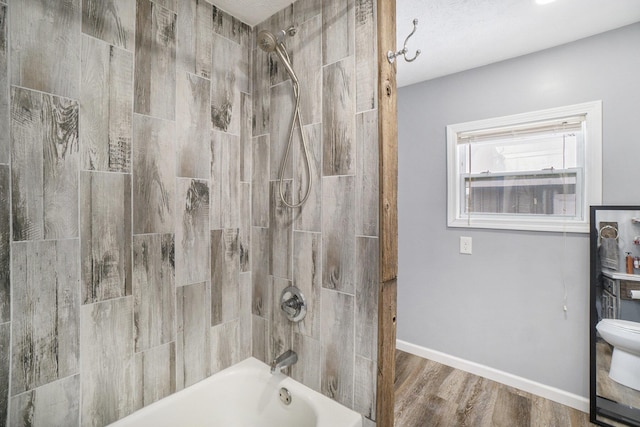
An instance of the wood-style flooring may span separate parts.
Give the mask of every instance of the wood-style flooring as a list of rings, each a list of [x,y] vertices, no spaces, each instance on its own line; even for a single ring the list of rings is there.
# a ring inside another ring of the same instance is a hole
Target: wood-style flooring
[[[514,388],[404,352],[396,349],[395,410],[395,427],[402,427],[530,427],[574,427],[591,426],[588,414]]]

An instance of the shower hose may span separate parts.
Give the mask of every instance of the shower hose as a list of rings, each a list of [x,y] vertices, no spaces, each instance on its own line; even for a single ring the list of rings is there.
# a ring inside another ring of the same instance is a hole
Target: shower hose
[[[302,120],[300,112],[300,90],[298,80],[293,76],[292,81],[295,103],[295,107],[290,127],[288,141],[284,156],[281,163],[279,173],[279,192],[280,198],[283,204],[290,208],[297,208],[302,206],[307,200],[310,194],[312,184],[312,180],[310,168],[310,157],[304,132],[302,126]],[[301,136],[308,183],[304,197],[297,203],[289,203],[286,199],[283,191],[284,171],[293,141],[296,121],[297,121],[299,130]],[[292,71],[290,58],[282,43],[278,43],[276,48],[282,59],[286,59],[287,63],[285,67]]]

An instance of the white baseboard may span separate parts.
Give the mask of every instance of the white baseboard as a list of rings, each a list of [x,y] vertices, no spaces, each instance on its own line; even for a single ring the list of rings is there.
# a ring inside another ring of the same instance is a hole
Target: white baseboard
[[[569,392],[524,378],[480,364],[400,340],[396,340],[396,347],[400,350],[479,376],[501,383],[570,407],[581,411],[587,413],[589,412],[589,399]]]

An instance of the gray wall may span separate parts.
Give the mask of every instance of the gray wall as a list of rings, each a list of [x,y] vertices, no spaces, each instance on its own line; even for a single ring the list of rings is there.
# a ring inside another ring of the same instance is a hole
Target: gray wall
[[[295,22],[300,33],[288,42],[295,68],[304,84],[302,115],[313,158],[314,190],[304,209],[291,211],[277,202],[276,178],[291,113],[291,87],[275,58],[255,49],[254,30],[204,0],[27,0],[9,3],[0,0],[0,425],[105,425],[253,354],[266,362],[291,346],[301,356],[291,375],[366,416],[368,425],[375,425],[378,239],[377,132],[374,0],[300,0],[257,27],[278,30]],[[281,288],[291,283],[302,288],[310,303],[307,320],[293,328],[276,308]],[[297,139],[286,177],[287,195],[297,199],[304,176]]]
[[[640,83],[636,73],[640,67],[640,23],[533,54],[401,88],[399,94],[399,250],[398,339],[439,351],[583,396],[588,396],[589,235],[549,233],[446,228],[446,125],[596,100],[603,101],[603,204],[639,204],[640,194],[636,185],[640,180],[640,150],[636,128],[639,115]],[[473,255],[459,255],[458,238],[463,235],[473,237]],[[568,312],[563,311],[564,286],[566,286]]]
[[[296,22],[299,33],[286,41],[295,70],[301,81],[301,115],[311,155],[313,183],[309,201],[300,209],[290,210],[281,203],[278,193],[278,173],[286,145],[293,106],[291,85],[280,62],[260,49],[253,49],[253,94],[252,251],[252,283],[253,355],[267,362],[292,347],[301,357],[291,371],[292,376],[312,388],[363,414],[369,426],[374,424],[377,368],[378,210],[378,161],[376,91],[377,82],[375,0],[299,0],[257,26],[255,32],[265,29],[275,32]],[[307,181],[299,134],[296,130],[291,154],[285,170],[283,189],[288,202],[299,201],[306,191]],[[309,305],[307,316],[300,324],[292,325],[278,308],[281,291],[292,284],[301,289]]]
[[[252,29],[203,1],[95,0],[46,1],[28,0],[0,5],[0,119],[2,123],[0,147],[0,425],[104,425],[202,379],[251,354],[250,277],[246,263],[249,209],[240,204],[240,123],[250,120],[250,112],[240,109],[242,95],[249,96],[249,54]],[[212,153],[226,152],[224,169]]]

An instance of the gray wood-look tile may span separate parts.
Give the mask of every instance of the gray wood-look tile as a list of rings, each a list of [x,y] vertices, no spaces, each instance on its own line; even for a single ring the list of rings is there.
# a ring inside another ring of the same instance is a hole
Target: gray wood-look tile
[[[281,166],[289,139],[290,129],[294,107],[293,89],[289,82],[285,82],[271,87],[270,104],[271,110],[274,114],[271,115],[269,131],[270,137],[270,149],[269,158],[270,162],[269,173],[270,180],[275,180],[279,179]],[[289,154],[284,169],[283,177],[290,180],[293,176],[293,148]],[[295,129],[293,137],[292,144],[298,147],[301,143],[299,130]]]
[[[82,168],[90,170],[125,172],[130,172],[132,127],[133,61],[132,53],[107,44],[88,36],[82,36],[80,108],[79,118],[82,159]]]
[[[437,425],[447,427],[470,426],[486,427],[503,426],[550,426],[583,427],[591,426],[588,414],[579,411],[505,385],[452,368],[396,349],[395,414],[396,425],[408,426]]]
[[[80,297],[79,292],[79,243],[77,239],[21,242],[12,244],[12,302],[13,306],[12,319],[12,369],[11,394],[15,395],[78,372],[79,347],[78,338]]]
[[[10,243],[11,239],[10,232],[10,169],[8,165],[0,165],[0,324],[10,321],[11,288],[10,285]]]
[[[275,277],[274,276],[273,281],[272,303],[273,307],[270,321],[271,325],[271,329],[269,337],[270,341],[270,357],[274,359],[286,351],[292,348],[292,329],[293,323],[289,321],[285,314],[280,308],[280,299],[283,290],[292,285],[292,281]]]
[[[253,60],[253,56],[251,50],[243,45],[241,45],[239,49],[240,49],[240,56],[239,61],[237,65],[237,86],[241,93],[250,94],[252,89],[253,84],[251,78],[252,74],[252,70],[251,61]],[[241,126],[244,125],[242,121]]]
[[[240,296],[239,289],[240,257],[238,241],[238,229],[211,230],[211,326],[237,319],[239,315]]]
[[[14,240],[74,238],[78,236],[78,105],[76,101],[19,88],[12,88],[11,128],[12,140],[12,188],[13,230]]]
[[[377,368],[377,363],[369,359],[356,355],[355,361],[354,386],[354,404],[353,409],[369,419],[375,421],[376,417],[376,390]]]
[[[253,148],[252,129],[251,131],[252,126],[251,122],[252,118],[252,104],[251,95],[241,92],[240,98],[241,110],[240,143],[240,181],[243,182],[250,183],[252,178],[252,152]]]
[[[213,29],[215,33],[233,41],[238,44],[244,47],[249,47],[251,32],[251,27],[215,6],[213,8]]]
[[[85,304],[123,296],[131,295],[131,175],[125,174],[90,172],[81,172],[80,182],[81,224],[81,257],[82,303]]]
[[[378,297],[379,275],[379,242],[377,238],[363,237],[356,237],[356,271],[355,275],[356,293],[356,353],[370,360],[376,361],[378,349]]]
[[[180,71],[177,75],[177,99],[176,112],[177,150],[176,154],[177,174],[181,177],[186,177],[206,179],[210,179],[211,136],[210,113],[210,81],[192,74]]]
[[[128,0],[82,0],[82,32],[104,41],[112,45],[118,46],[129,50],[133,50],[135,38],[134,31],[136,15],[135,2]]]
[[[354,399],[354,333],[355,329],[354,320],[354,296],[326,289],[322,289],[322,320],[322,358],[321,389],[322,393],[348,407],[353,407]]]
[[[211,373],[214,374],[233,365],[241,361],[239,354],[239,320],[235,319],[212,327],[211,330]]]
[[[133,128],[134,132],[133,168],[133,230],[134,234],[149,233],[169,233],[174,231],[175,187],[175,160],[174,155],[175,123],[138,114],[134,114]]]
[[[239,79],[241,73],[246,74],[242,67],[246,65],[242,58],[242,47],[236,43],[219,35],[213,34],[213,62],[211,86],[211,121],[214,128],[235,135],[240,135],[240,118],[241,114],[240,103],[240,84]]]
[[[8,32],[8,10],[6,5],[0,5],[0,129],[9,129],[10,125],[10,108],[8,62],[9,53]],[[2,132],[0,135],[0,164],[8,164],[10,157],[10,132]]]
[[[355,0],[324,0],[322,3],[322,16],[323,20],[322,39],[323,64],[325,65],[333,63],[354,53],[354,26],[355,22],[354,13],[354,4]]]
[[[356,162],[355,95],[354,58],[351,56],[323,68],[323,86],[324,90],[323,97],[323,175],[353,175],[356,171]]]
[[[134,105],[134,111],[138,113],[171,120],[175,118],[176,55],[176,14],[148,0],[137,0],[136,19],[135,62],[134,88],[135,92]]]
[[[26,392],[11,398],[11,418],[8,425],[15,427],[77,426],[80,426],[80,375],[73,375]]]
[[[269,229],[270,251],[270,274],[277,277],[291,279],[292,277],[292,269],[293,219],[293,213],[292,209],[284,205],[280,197],[280,181],[271,181],[270,194],[270,225]],[[292,194],[292,180],[284,180],[282,183],[282,194],[286,200],[291,200]]]
[[[263,135],[252,139],[252,155],[253,159],[252,182],[252,225],[259,227],[268,227],[270,218],[269,212],[270,200],[269,196],[270,192],[269,173],[269,135]]]
[[[11,146],[12,176],[12,198],[13,240],[44,239],[44,208],[42,203],[44,182],[42,135],[43,131],[41,120],[43,107],[42,94],[19,88],[11,88],[11,128],[12,142]]]
[[[238,351],[239,360],[243,360],[248,357],[252,356],[252,315],[251,310],[252,294],[252,281],[250,272],[240,273],[239,286],[239,290],[240,298],[238,327],[239,329],[239,353]]]
[[[376,1],[372,0],[355,0],[355,58],[356,80],[356,110],[359,112],[375,109],[377,105],[377,82],[378,64],[376,30],[377,26],[376,19]]]
[[[355,272],[355,187],[355,176],[340,176],[323,178],[323,202],[322,206],[323,224],[323,272],[322,276],[323,282],[323,287],[353,294],[355,290],[354,278]]]
[[[320,341],[296,332],[294,332],[292,348],[298,355],[298,362],[291,367],[291,377],[318,392],[321,392],[321,385],[322,349]]]
[[[252,288],[252,302],[251,304],[252,314],[268,319],[270,318],[271,302],[272,278],[269,273],[270,247],[269,228],[252,227],[251,244]]]
[[[251,247],[251,187],[249,183],[240,183],[240,195],[239,199],[240,207],[240,224],[238,240],[238,244],[240,268],[240,272],[244,273],[251,270],[251,261],[250,257]]]
[[[211,229],[236,228],[240,227],[239,208],[240,164],[240,140],[239,136],[213,130],[211,144],[211,164],[210,225]]]
[[[177,288],[177,317],[176,368],[177,379],[176,384],[178,390],[187,387],[209,376],[211,372],[210,320],[211,315],[210,306],[211,293],[209,281]]]
[[[10,343],[11,337],[11,325],[10,321],[5,323],[0,323],[0,422],[4,423],[7,418],[9,401],[10,357],[11,347]]]
[[[133,297],[124,297],[87,305],[81,306],[80,339],[82,356],[81,361],[81,387],[82,391],[81,416],[84,425],[100,427],[126,416],[141,405],[137,384],[139,380],[137,374],[134,353]]]
[[[80,68],[81,1],[82,0],[71,0],[63,2],[13,1],[9,7],[11,51],[10,56],[10,72],[12,84],[61,96],[75,99],[79,98]]]
[[[155,3],[161,6],[174,12],[178,11],[178,3],[182,0],[151,0]]]
[[[530,400],[526,397],[505,388],[499,388],[498,394],[492,419],[492,424],[497,427],[511,427],[513,424],[513,420],[517,420],[524,425],[530,425]]]
[[[175,239],[176,243],[175,260],[176,285],[179,286],[208,280],[210,268],[209,263],[210,258],[209,249],[209,192],[208,181],[178,178],[177,183],[177,202],[176,211],[177,217]]]
[[[303,130],[305,134],[310,160],[311,187],[309,197],[303,206],[296,210],[294,228],[297,230],[321,232],[322,178],[322,126],[319,122],[318,124],[304,126]],[[306,169],[306,162],[302,145],[293,146],[294,160],[294,187],[295,203],[302,199],[306,193],[309,180]]]
[[[252,59],[251,63],[253,88],[252,95],[252,103],[253,107],[252,112],[252,127],[253,137],[257,136],[264,135],[269,133],[270,113],[271,110],[270,105],[271,89],[269,69],[269,53],[265,52],[261,49],[252,49]]]
[[[356,234],[367,236],[379,236],[379,167],[378,132],[378,113],[376,109],[356,115],[357,148],[356,201]]]
[[[133,235],[133,289],[134,301],[135,349],[138,352],[175,340],[174,322],[175,314],[175,270],[174,259],[175,247],[173,234]]]
[[[531,403],[531,425],[558,426],[568,426],[575,425],[572,421],[572,415],[561,404],[534,396]]]
[[[146,406],[168,396],[176,391],[175,374],[176,374],[175,345],[175,341],[170,343],[152,348],[136,355],[140,359],[139,364],[140,372],[138,373],[139,383],[136,385],[142,390],[142,406]]]
[[[303,125],[319,123],[322,121],[322,99],[320,95],[322,91],[322,18],[319,14],[298,25],[298,33],[290,40],[291,50],[295,55],[292,59],[294,69],[300,82],[301,103],[300,110]],[[290,103],[294,103],[293,98],[289,97]]]
[[[177,19],[176,55],[177,67],[182,70],[195,74],[208,79],[211,77],[212,57],[212,33],[213,35],[212,5],[204,0],[182,0],[178,2]]]
[[[252,315],[252,356],[266,363],[270,363],[269,356],[269,321],[262,317],[256,315]]]
[[[306,300],[307,306],[307,312],[305,318],[297,324],[296,330],[301,334],[318,340],[321,338],[320,331],[320,316],[322,280],[322,236],[318,233],[298,232],[294,232],[293,255],[293,284],[300,289]]]
[[[294,13],[294,22],[303,23],[312,18],[322,13],[322,2],[315,0],[299,0],[293,3]]]

